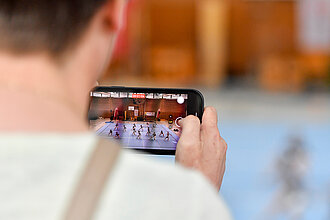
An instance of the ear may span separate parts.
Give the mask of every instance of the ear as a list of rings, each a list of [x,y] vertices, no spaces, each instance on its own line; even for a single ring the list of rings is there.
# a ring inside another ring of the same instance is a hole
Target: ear
[[[124,0],[108,0],[102,7],[100,13],[104,26],[107,30],[107,31],[114,32],[118,32],[120,29],[122,25],[123,17],[123,13],[126,6],[126,1]]]

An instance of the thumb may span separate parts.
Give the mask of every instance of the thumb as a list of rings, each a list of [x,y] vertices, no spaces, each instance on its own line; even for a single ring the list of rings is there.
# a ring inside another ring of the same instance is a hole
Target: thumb
[[[191,115],[190,115],[183,119],[182,119],[178,122],[180,126],[182,131],[181,133],[181,137],[190,137],[193,139],[190,141],[199,141],[200,135],[200,121],[198,117]]]

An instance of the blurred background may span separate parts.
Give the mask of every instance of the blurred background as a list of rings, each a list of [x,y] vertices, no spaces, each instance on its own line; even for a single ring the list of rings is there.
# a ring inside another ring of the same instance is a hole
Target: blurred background
[[[123,29],[120,33],[113,60],[100,84],[113,85],[157,87],[192,87],[202,90],[206,104],[215,106],[219,113],[221,134],[228,142],[227,168],[221,192],[236,219],[330,219],[330,0],[136,0],[130,0]],[[174,162],[172,157],[158,157],[166,162]]]

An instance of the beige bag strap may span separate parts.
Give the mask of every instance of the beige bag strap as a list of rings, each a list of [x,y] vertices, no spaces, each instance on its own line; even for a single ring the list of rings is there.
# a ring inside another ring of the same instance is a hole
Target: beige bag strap
[[[90,158],[82,175],[79,181],[64,217],[64,220],[90,220],[93,216],[105,184],[108,178],[113,166],[117,159],[120,147],[106,140],[100,139],[93,153]]]

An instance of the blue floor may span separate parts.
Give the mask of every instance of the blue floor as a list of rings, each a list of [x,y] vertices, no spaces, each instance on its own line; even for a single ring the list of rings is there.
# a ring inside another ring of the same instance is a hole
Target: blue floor
[[[148,149],[152,148],[153,149],[164,149],[175,150],[176,145],[179,138],[175,133],[163,124],[157,124],[155,128],[152,127],[152,124],[149,125],[145,122],[135,122],[136,126],[136,135],[134,135],[132,130],[133,126],[133,122],[120,122],[117,131],[115,128],[116,123],[114,122],[112,123],[107,123],[99,129],[96,133],[101,136],[111,139],[115,138],[116,131],[118,132],[120,137],[119,139],[123,145],[129,148]],[[151,140],[151,134],[147,135],[147,127],[151,127],[150,128],[151,133],[155,132],[157,136],[155,140]],[[137,139],[137,134],[141,124],[144,127],[141,131],[141,139]],[[165,140],[168,131],[169,133],[169,140]],[[110,128],[113,132],[113,135],[109,135]],[[163,131],[164,135],[160,136],[160,131]],[[127,126],[126,127],[126,131],[124,131],[123,125]]]
[[[222,122],[219,126],[221,129],[221,133],[228,143],[227,163],[227,167],[222,187],[221,192],[232,212],[235,219],[241,220],[258,219],[289,219],[284,214],[275,218],[263,214],[271,202],[278,189],[278,185],[274,179],[274,174],[271,170],[275,161],[283,151],[287,145],[289,135],[300,135],[305,145],[309,159],[309,170],[305,180],[308,202],[301,219],[312,220],[324,220],[330,218],[330,129],[330,124],[312,124],[300,126],[293,125],[289,123],[258,123],[248,122],[244,123],[226,122]],[[166,160],[173,161],[173,157],[162,158]]]

